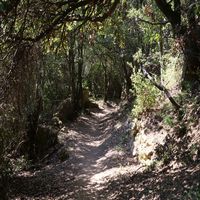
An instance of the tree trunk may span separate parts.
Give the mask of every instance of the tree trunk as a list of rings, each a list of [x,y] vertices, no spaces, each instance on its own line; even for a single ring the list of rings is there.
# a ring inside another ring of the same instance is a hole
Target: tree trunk
[[[200,43],[200,27],[197,25],[195,13],[195,0],[190,0],[187,7],[188,7],[188,12],[187,16],[188,20],[188,26],[183,25],[181,21],[181,1],[179,0],[174,0],[168,3],[166,0],[155,0],[156,3],[158,7],[165,16],[169,21],[171,23],[177,48],[178,50],[182,50],[184,54],[185,58],[185,73],[184,80],[188,81],[193,84],[199,79],[198,72],[200,65],[199,52],[200,54],[200,45],[197,44]],[[174,9],[172,9],[171,3],[173,3],[173,5]]]
[[[165,0],[155,0],[156,3],[158,7],[165,16],[169,21],[171,23],[174,34],[175,35],[179,34],[181,30],[181,12],[180,7],[181,9],[181,4],[180,0],[175,0],[171,1],[174,3],[174,10],[172,10],[172,7],[170,3],[169,3]]]
[[[200,42],[200,27],[197,23],[195,12],[196,7],[195,0],[190,0],[188,4],[188,10],[187,14],[188,24],[188,28],[184,36],[184,41],[185,45],[184,50],[186,65],[185,79],[190,82],[196,82],[199,78],[198,72],[200,67],[200,61],[199,57],[200,51],[200,45],[197,44]]]
[[[78,104],[80,105],[78,105],[81,109],[84,105],[83,104],[83,90],[82,81],[83,77],[82,79],[83,67],[83,40],[80,40],[78,46],[78,73],[77,88],[77,99],[79,103]]]
[[[131,73],[129,73],[127,69],[127,65],[125,60],[123,57],[122,64],[122,65],[124,73],[125,80],[126,86],[126,98],[128,99],[130,95],[130,89],[132,88]]]
[[[37,153],[37,151],[35,147],[35,141],[38,125],[39,117],[41,113],[42,109],[42,97],[38,95],[40,94],[37,91],[36,104],[34,110],[28,115],[27,120],[28,122],[27,127],[27,131],[28,149],[28,156],[29,160],[34,161],[32,162],[36,161]]]
[[[74,50],[75,42],[75,34],[73,30],[71,33],[70,31],[69,37],[70,39],[69,43],[68,60],[69,70],[70,74],[71,90],[71,98],[73,106],[73,107],[75,110],[77,105],[76,100],[76,89],[75,78],[76,80],[75,73],[75,54]]]
[[[162,27],[161,24],[159,28],[160,30],[160,37],[159,41],[160,55],[162,56],[164,51],[163,50],[163,34]]]
[[[104,101],[105,103],[108,99],[108,79],[107,70],[106,66],[102,66],[104,67]]]

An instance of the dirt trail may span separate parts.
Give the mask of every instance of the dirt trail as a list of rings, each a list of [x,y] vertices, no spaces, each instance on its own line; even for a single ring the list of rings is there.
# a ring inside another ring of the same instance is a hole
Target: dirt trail
[[[129,127],[127,117],[118,106],[106,106],[101,105],[100,109],[93,110],[89,115],[84,115],[78,118],[76,122],[72,123],[64,128],[59,136],[60,141],[63,145],[48,161],[47,165],[37,170],[29,171],[23,171],[13,178],[11,185],[11,199],[20,199],[55,200],[61,199],[72,200],[168,200],[191,199],[187,194],[193,195],[198,195],[197,189],[200,185],[199,183],[200,177],[200,166],[198,163],[175,169],[168,166],[155,170],[145,170],[135,163],[130,154],[129,135],[127,132]],[[60,157],[64,151],[69,153],[69,159],[63,161]],[[189,188],[194,188],[192,194]],[[197,196],[192,199],[199,199],[199,196]]]
[[[106,106],[102,104],[99,109],[95,109],[88,115],[84,115],[80,117],[60,134],[60,139],[64,146],[61,150],[69,152],[69,159],[62,162],[58,160],[58,154],[55,154],[49,164],[40,170],[32,172],[23,172],[14,179],[13,199],[69,199],[73,200],[112,199],[116,197],[108,195],[110,189],[104,190],[110,180],[113,180],[118,177],[132,172],[138,168],[129,154],[129,145],[127,145],[127,122],[128,124],[127,117],[122,115],[117,106]],[[115,188],[111,188],[112,191]]]

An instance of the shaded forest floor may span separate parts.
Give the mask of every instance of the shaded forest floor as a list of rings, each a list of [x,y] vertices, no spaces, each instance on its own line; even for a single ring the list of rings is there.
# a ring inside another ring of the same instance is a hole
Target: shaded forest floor
[[[200,178],[200,166],[194,165],[174,170],[166,167],[155,171],[147,170],[136,162],[131,155],[129,128],[129,120],[125,112],[117,105],[105,105],[101,104],[98,109],[91,110],[90,114],[80,116],[75,122],[64,127],[60,133],[59,138],[62,145],[59,150],[55,153],[46,161],[46,165],[37,170],[22,171],[12,179],[10,188],[11,190],[11,199],[51,199],[84,200],[100,199],[113,200],[127,200],[132,199],[143,200],[159,199],[163,200],[170,199],[189,199],[185,192],[193,186],[198,185]],[[69,154],[69,158],[65,160],[66,152]]]

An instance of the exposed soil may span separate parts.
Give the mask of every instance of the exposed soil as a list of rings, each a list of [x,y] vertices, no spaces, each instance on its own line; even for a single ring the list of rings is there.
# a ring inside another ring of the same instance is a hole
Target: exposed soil
[[[185,168],[177,169],[172,171],[170,168],[165,168],[155,171],[144,171],[144,167],[140,166],[131,155],[130,151],[128,127],[129,121],[125,113],[121,111],[119,107],[115,105],[105,105],[101,104],[99,108],[91,111],[90,114],[79,117],[75,122],[64,128],[59,135],[60,141],[63,145],[48,161],[48,164],[38,170],[27,171],[23,171],[13,178],[11,185],[11,199],[36,199],[40,200],[45,199],[90,200],[94,199],[101,200],[116,200],[143,199],[147,200],[183,199],[186,190],[192,186],[198,186],[200,178],[200,167],[195,165]],[[69,152],[69,158],[65,160],[64,153]]]

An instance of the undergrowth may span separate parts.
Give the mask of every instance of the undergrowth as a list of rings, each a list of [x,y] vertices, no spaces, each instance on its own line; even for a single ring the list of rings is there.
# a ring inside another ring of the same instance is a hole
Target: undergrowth
[[[136,99],[134,103],[134,106],[132,112],[133,116],[137,117],[144,112],[145,112],[154,108],[158,101],[157,100],[160,96],[160,91],[147,79],[139,72],[132,76],[132,82],[134,86],[136,95]]]

